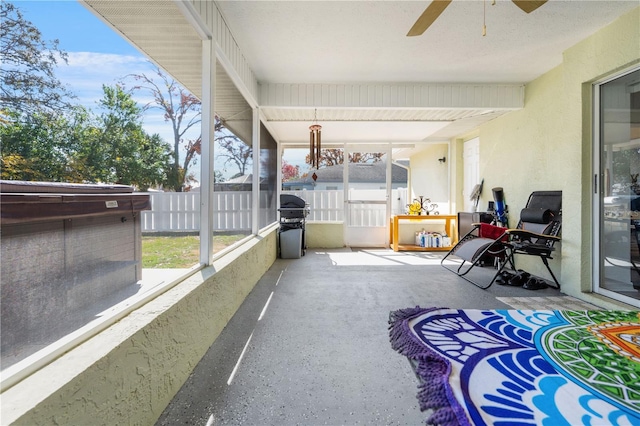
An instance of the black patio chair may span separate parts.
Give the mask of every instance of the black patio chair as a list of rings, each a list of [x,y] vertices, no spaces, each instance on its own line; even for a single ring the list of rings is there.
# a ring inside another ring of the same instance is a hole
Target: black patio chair
[[[560,288],[560,284],[549,266],[548,260],[552,258],[555,243],[560,241],[560,236],[562,213],[562,191],[536,191],[531,194],[525,208],[521,211],[519,223],[515,229],[510,229],[499,227],[484,223],[474,224],[472,230],[462,237],[456,245],[445,255],[441,261],[442,266],[475,285],[484,289],[489,288],[504,270],[510,269],[515,273],[516,269],[514,257],[516,254],[523,255],[538,256],[546,267],[550,274],[555,284],[554,288]],[[482,284],[471,279],[466,275],[476,266],[482,265],[488,257],[492,257],[497,264],[496,271],[489,284]],[[453,255],[461,260],[453,261],[458,266],[446,264]]]

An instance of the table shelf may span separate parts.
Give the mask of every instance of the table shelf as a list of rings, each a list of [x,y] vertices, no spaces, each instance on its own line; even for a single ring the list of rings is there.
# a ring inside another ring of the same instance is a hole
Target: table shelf
[[[424,247],[416,245],[398,244],[397,249],[394,247],[394,251],[449,251],[452,247],[453,246],[441,247]]]
[[[390,246],[395,251],[449,251],[457,242],[457,215],[397,215],[390,218]],[[426,221],[443,221],[445,230],[447,234],[451,239],[451,246],[441,247],[423,247],[413,244],[399,244],[399,229],[402,225],[401,220],[413,222]]]

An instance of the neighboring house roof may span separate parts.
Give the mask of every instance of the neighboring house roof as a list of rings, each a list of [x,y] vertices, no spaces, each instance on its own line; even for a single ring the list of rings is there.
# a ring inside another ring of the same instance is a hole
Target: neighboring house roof
[[[373,163],[355,163],[349,165],[349,182],[369,183],[376,182],[382,183],[386,181],[386,162],[381,161]],[[321,183],[334,182],[341,183],[343,180],[344,164],[325,167],[311,171],[303,178],[294,179],[284,182],[288,185],[301,184],[309,184],[313,183],[312,175],[315,173],[317,177],[316,183]],[[392,163],[392,183],[407,183],[407,169]]]
[[[237,184],[252,183],[252,174],[247,174],[249,175],[242,175],[228,180],[224,182],[221,182],[221,184]]]
[[[252,187],[253,183],[253,177],[251,173],[247,175],[242,175],[228,180],[224,182],[218,182],[214,184],[214,191],[250,191]],[[262,177],[260,180],[261,187],[265,184],[266,180]]]

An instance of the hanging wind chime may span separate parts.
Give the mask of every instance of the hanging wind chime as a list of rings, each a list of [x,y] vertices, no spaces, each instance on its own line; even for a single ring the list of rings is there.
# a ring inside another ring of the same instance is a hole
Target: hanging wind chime
[[[486,0],[483,0],[483,21],[482,36],[486,36],[487,31],[486,30]],[[493,0],[492,1],[491,5],[493,6],[497,3],[495,2],[497,1]]]
[[[317,169],[319,166],[320,161],[321,139],[321,132],[322,126],[317,123],[317,109],[314,112],[314,120],[313,125],[309,126],[310,136],[310,149],[309,162],[312,168],[314,167]]]

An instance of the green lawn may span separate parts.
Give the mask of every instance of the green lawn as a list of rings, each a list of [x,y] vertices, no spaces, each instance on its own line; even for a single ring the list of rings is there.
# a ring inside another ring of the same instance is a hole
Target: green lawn
[[[142,236],[142,268],[189,268],[199,263],[199,236]],[[245,235],[224,235],[220,236],[214,236],[214,252],[222,249],[231,245],[237,241],[245,237]]]

